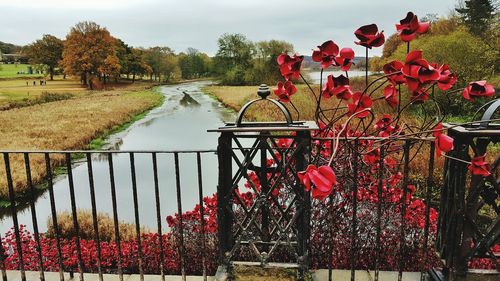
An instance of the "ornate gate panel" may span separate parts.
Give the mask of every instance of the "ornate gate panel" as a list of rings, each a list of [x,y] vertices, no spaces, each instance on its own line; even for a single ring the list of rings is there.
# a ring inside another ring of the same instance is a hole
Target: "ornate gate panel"
[[[302,273],[308,267],[308,249],[310,230],[310,197],[298,180],[297,172],[305,170],[309,158],[311,138],[310,132],[317,129],[315,122],[293,122],[290,113],[286,107],[277,100],[267,99],[269,88],[262,84],[258,92],[261,98],[250,102],[242,108],[235,123],[230,123],[214,131],[220,133],[218,148],[219,169],[218,188],[219,263],[230,269],[233,262],[242,261],[258,262],[262,266],[274,261],[293,263]],[[282,112],[285,118],[285,122],[242,122],[243,117],[248,107],[259,102],[269,102]]]

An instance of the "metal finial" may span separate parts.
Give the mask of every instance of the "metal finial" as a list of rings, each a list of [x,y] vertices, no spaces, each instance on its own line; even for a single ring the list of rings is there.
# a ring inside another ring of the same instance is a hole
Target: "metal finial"
[[[270,91],[269,87],[265,84],[261,84],[259,87],[258,92],[257,92],[259,96],[263,99],[265,99],[270,95]]]

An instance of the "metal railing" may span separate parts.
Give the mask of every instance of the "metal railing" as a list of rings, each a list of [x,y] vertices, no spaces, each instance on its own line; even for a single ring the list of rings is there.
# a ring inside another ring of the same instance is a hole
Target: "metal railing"
[[[18,263],[11,267],[20,271],[22,280],[26,280],[26,265],[22,255],[27,252],[19,218],[23,204],[30,209],[33,245],[36,256],[29,266],[38,270],[40,280],[44,280],[44,263],[48,258],[42,250],[44,236],[37,213],[38,184],[46,184],[50,206],[50,219],[53,228],[55,256],[60,279],[64,281],[64,272],[77,273],[82,281],[86,272],[98,272],[100,281],[104,279],[104,273],[117,273],[122,281],[124,274],[139,273],[142,281],[145,274],[151,273],[145,251],[144,235],[140,218],[140,195],[148,188],[153,188],[154,198],[153,203],[156,236],[152,238],[158,251],[158,262],[154,270],[164,281],[167,270],[164,266],[173,259],[177,260],[175,273],[184,277],[192,272],[193,262],[187,252],[193,250],[192,240],[185,241],[192,229],[185,229],[183,198],[192,197],[199,207],[195,215],[199,216],[200,232],[195,234],[199,243],[194,248],[201,257],[196,273],[205,277],[214,273],[213,267],[206,265],[216,259],[217,243],[213,237],[208,241],[205,222],[207,205],[204,201],[207,173],[203,171],[206,166],[216,167],[215,149],[194,151],[2,151],[9,205],[7,215],[11,217],[13,226],[13,236],[12,249],[0,248],[0,264],[3,280],[7,280],[5,260],[9,254],[16,253]],[[334,278],[332,269],[347,269],[351,271],[351,280],[355,279],[357,269],[373,270],[375,279],[380,281],[379,274],[381,270],[398,270],[398,280],[402,280],[404,272],[411,268],[424,272],[432,263],[412,268],[412,250],[419,251],[421,258],[431,260],[437,258],[431,254],[436,237],[431,225],[431,209],[439,209],[439,202],[433,201],[438,181],[435,177],[435,143],[429,139],[399,139],[399,157],[401,198],[389,204],[384,199],[387,176],[382,169],[371,171],[375,183],[373,191],[374,200],[368,204],[357,199],[368,188],[358,184],[361,170],[368,168],[361,163],[366,154],[356,149],[361,143],[370,139],[357,138],[343,142],[339,149],[346,149],[344,160],[352,164],[353,173],[338,174],[345,182],[344,191],[348,200],[344,202],[339,201],[336,191],[323,202],[314,200],[309,208],[312,217],[309,230],[299,229],[294,230],[326,234],[319,240],[310,239],[307,251],[312,268],[329,268],[329,281]],[[99,209],[97,191],[105,187],[96,184],[96,172],[107,173],[108,188],[113,224],[113,243],[116,253],[113,266],[105,265],[110,262],[103,255],[101,246],[108,246],[100,237]],[[57,220],[61,209],[57,208],[54,184],[56,180],[55,166],[66,167],[65,193],[69,193],[69,208],[72,226],[76,234],[66,245]],[[84,240],[78,214],[80,199],[75,193],[83,188],[90,194],[93,240],[95,247],[95,270],[88,270],[87,253],[82,251]],[[121,240],[120,220],[123,216],[123,208],[119,208],[117,175],[130,175],[130,187],[127,191],[132,197],[133,223],[135,234],[133,242]],[[407,231],[406,219],[410,206],[406,199],[411,192],[425,203],[424,220],[417,236]],[[187,167],[192,185],[196,186],[197,195],[186,188],[181,179],[182,154],[196,159]],[[383,242],[387,229],[396,233],[392,247],[397,249],[392,266],[388,263]],[[166,169],[160,169],[159,157],[167,155],[174,181],[169,189],[162,183],[161,177]],[[135,245],[137,265],[131,269],[124,265],[123,246],[127,243]],[[282,216],[269,220],[274,234],[282,236],[281,230],[285,228],[277,224],[288,221],[284,209],[276,208]],[[380,146],[379,156],[376,160],[379,167],[385,166],[391,149],[389,143]],[[175,205],[168,214],[162,212],[163,200],[161,195],[167,192],[175,198]],[[166,231],[162,216],[178,213],[176,227]],[[84,168],[85,177],[88,181],[87,185],[78,184],[75,178],[75,163]],[[329,146],[332,151],[335,139],[312,138],[321,146]],[[247,162],[251,149],[238,145],[232,154],[242,153]],[[138,172],[138,157],[146,162],[151,168],[144,172]],[[240,179],[249,180],[247,166],[240,165]],[[320,164],[324,160],[317,151],[308,161]],[[387,208],[398,208],[398,217],[387,218]],[[62,249],[72,243],[74,251],[71,257],[65,256]],[[411,167],[414,157],[421,157],[425,160],[421,166]],[[17,197],[16,190],[25,185],[24,201]],[[141,180],[146,173],[152,177],[152,184],[142,184]],[[76,260],[76,266],[64,266],[70,257]],[[373,215],[371,220],[364,221],[363,215],[368,212]],[[117,170],[116,157],[121,157],[122,166]],[[349,253],[337,253],[336,248],[340,246]],[[255,214],[250,219],[252,228],[256,221]],[[338,244],[339,239],[344,239],[348,245]],[[210,184],[215,192],[216,178]],[[416,185],[416,191],[408,190],[412,184]],[[414,172],[426,175],[417,179]],[[272,196],[272,188],[266,191],[267,196]],[[96,168],[96,156],[102,165]],[[212,162],[202,160],[209,157],[214,157]],[[360,246],[360,240],[369,241]],[[261,165],[265,165],[265,161],[260,160]],[[347,257],[344,262],[339,257]],[[37,166],[34,172],[33,161]],[[388,218],[393,223],[387,224]]]
[[[143,281],[144,277],[144,255],[141,240],[142,239],[138,193],[144,186],[138,187],[136,167],[136,155],[148,155],[152,164],[152,171],[154,182],[154,191],[159,252],[158,272],[165,281],[165,271],[163,267],[166,258],[164,253],[162,216],[161,209],[160,190],[165,190],[163,186],[160,186],[158,164],[158,155],[173,155],[175,176],[175,193],[177,204],[176,210],[179,214],[183,213],[179,154],[187,154],[196,156],[194,169],[197,176],[198,194],[197,199],[200,206],[200,219],[203,225],[204,217],[203,198],[204,194],[202,177],[202,155],[213,154],[215,150],[199,150],[197,151],[2,151],[6,177],[10,207],[10,215],[12,219],[16,251],[18,255],[17,269],[21,271],[21,279],[26,281],[25,262],[23,258],[23,243],[18,216],[18,202],[14,188],[13,172],[11,166],[11,158],[18,156],[22,157],[25,169],[26,185],[28,189],[26,194],[31,214],[40,280],[45,280],[44,273],[44,262],[47,258],[43,256],[41,241],[42,234],[39,230],[39,222],[37,218],[37,209],[35,204],[37,197],[36,183],[32,180],[32,170],[31,159],[37,155],[44,158],[44,173],[43,177],[49,194],[51,220],[54,231],[60,280],[64,280],[64,270],[72,273],[74,269],[69,269],[64,266],[65,261],[63,256],[57,210],[54,193],[54,165],[57,164],[66,167],[71,209],[72,222],[76,235],[73,240],[76,245],[77,269],[80,281],[84,279],[83,273],[87,272],[84,265],[80,235],[81,231],[77,212],[77,202],[73,172],[73,157],[78,156],[86,161],[92,213],[92,221],[97,260],[97,271],[100,280],[103,280],[103,261],[99,231],[98,212],[96,204],[96,187],[94,183],[94,172],[92,156],[97,155],[108,163],[109,184],[111,196],[112,213],[114,230],[114,239],[117,250],[116,272],[123,281],[122,251],[119,226],[120,222],[120,216],[117,206],[117,189],[115,181],[115,174],[114,155],[128,155],[132,189],[135,233],[138,257],[138,271]],[[181,216],[180,238],[178,252],[180,260],[180,271],[182,275],[186,276],[182,220]],[[2,246],[0,256],[0,265],[2,269],[3,280],[7,280],[5,260],[6,251]],[[207,270],[203,261],[201,271],[205,277]],[[204,261],[206,252],[204,247],[200,252]],[[204,239],[205,234],[202,226],[200,239]],[[50,159],[54,156],[59,156],[58,160]]]

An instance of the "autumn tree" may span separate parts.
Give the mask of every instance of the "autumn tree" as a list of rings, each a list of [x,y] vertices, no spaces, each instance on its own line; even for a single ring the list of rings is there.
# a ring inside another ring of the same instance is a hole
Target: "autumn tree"
[[[54,36],[50,35],[44,35],[41,39],[37,40],[31,44],[26,47],[25,52],[29,59],[30,64],[37,65],[43,65],[47,69],[50,76],[50,80],[53,80],[55,69],[58,65],[62,57],[63,50],[64,46],[63,41]]]
[[[92,76],[98,76],[100,80],[103,76],[105,81],[107,76],[114,73],[119,67],[119,60],[116,55],[116,39],[112,37],[107,29],[93,22],[84,21],[79,23],[72,28],[66,38],[64,45],[62,65],[66,74],[79,75],[82,81],[92,90]]]

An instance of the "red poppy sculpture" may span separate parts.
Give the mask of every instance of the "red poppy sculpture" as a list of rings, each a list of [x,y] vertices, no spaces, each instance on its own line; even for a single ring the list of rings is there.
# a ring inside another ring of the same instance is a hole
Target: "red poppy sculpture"
[[[384,36],[383,31],[379,32],[376,24],[371,24],[360,27],[356,30],[354,34],[360,40],[354,43],[363,46],[370,49],[373,47],[379,47],[384,44],[385,40]]]
[[[490,97],[494,95],[495,94],[495,90],[492,84],[487,84],[487,82],[483,80],[484,81],[478,81],[469,83],[469,84],[463,91],[463,96],[466,100],[473,101],[477,98],[484,97]]]
[[[409,53],[406,57],[405,63],[402,69],[402,72],[406,78],[406,82],[410,91],[415,91],[420,88],[421,88],[423,84],[437,81],[441,78],[439,71],[437,70],[423,58],[422,51],[416,50]]]
[[[352,93],[351,88],[349,84],[349,79],[343,75],[336,77],[332,75],[328,75],[327,82],[323,85],[322,94],[324,98],[329,98],[335,96],[340,99],[348,100],[352,97]]]
[[[278,97],[281,102],[290,102],[290,99],[292,95],[296,93],[297,90],[295,85],[290,81],[283,82],[279,81],[277,85],[277,88],[274,89],[274,94]]]
[[[370,113],[373,102],[371,98],[367,95],[365,95],[360,92],[356,92],[352,97],[353,102],[352,103],[347,105],[348,107],[348,113],[347,111],[348,116],[352,116],[352,115],[356,114],[355,116],[359,118],[364,118],[371,114]]]
[[[405,42],[409,42],[413,40],[418,35],[416,34],[421,34],[426,33],[429,29],[429,22],[420,22],[417,16],[412,12],[408,12],[406,17],[401,20],[399,24],[396,24],[396,28],[401,40]]]
[[[472,173],[474,175],[486,177],[490,175],[491,173],[490,174],[491,167],[488,162],[485,161],[485,155],[481,155],[483,156],[478,156],[471,159],[471,163],[468,167],[468,168]]]
[[[397,107],[398,103],[399,103],[398,98],[398,91],[394,85],[392,84],[388,84],[384,89],[384,98],[389,105],[393,108]]]
[[[314,50],[312,56],[313,61],[318,62],[320,62],[323,69],[325,69],[331,66],[332,65],[337,65],[335,58],[339,53],[339,48],[337,44],[336,44],[331,40],[325,42],[320,46],[318,46],[318,50]]]
[[[296,80],[300,77],[300,70],[302,62],[304,58],[304,56],[300,56],[296,55],[290,56],[287,54],[283,54],[279,56],[278,55],[277,62],[278,64],[280,69],[281,75],[287,80],[293,79]]]
[[[301,182],[305,187],[305,191],[311,191],[312,197],[316,199],[323,200],[330,195],[333,190],[334,186],[337,182],[335,174],[333,170],[330,166],[324,166],[316,167],[316,165],[309,165],[306,170],[298,173],[298,176]]]
[[[434,127],[433,134],[435,138],[436,150],[436,155],[439,156],[444,152],[448,152],[452,150],[453,148],[453,138],[447,135],[443,134],[443,128],[442,123],[439,123]]]
[[[383,68],[384,73],[388,76],[389,81],[394,84],[402,84],[406,82],[405,76],[403,75],[401,71],[404,65],[402,62],[395,60],[384,65]]]
[[[340,51],[340,56],[336,58],[337,63],[340,65],[342,71],[348,71],[352,65],[355,54],[352,48],[342,48]]]

